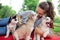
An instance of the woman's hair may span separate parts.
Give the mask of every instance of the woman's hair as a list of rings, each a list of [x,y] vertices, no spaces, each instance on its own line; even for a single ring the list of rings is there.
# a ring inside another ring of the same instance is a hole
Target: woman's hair
[[[12,16],[11,15],[7,24],[9,24],[13,18],[14,19],[16,20],[16,15]]]
[[[54,10],[53,6],[51,2],[44,2],[40,3],[38,7],[39,7],[47,12],[45,12],[46,14],[46,16],[51,18],[51,21],[55,20],[54,19]],[[51,22],[50,25],[51,28],[53,28],[53,22]]]

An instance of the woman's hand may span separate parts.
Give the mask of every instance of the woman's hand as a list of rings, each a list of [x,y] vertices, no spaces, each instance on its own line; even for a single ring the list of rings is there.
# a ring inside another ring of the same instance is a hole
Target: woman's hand
[[[36,27],[35,29],[35,33],[40,34],[38,35],[43,36],[43,32],[39,29],[41,28]]]

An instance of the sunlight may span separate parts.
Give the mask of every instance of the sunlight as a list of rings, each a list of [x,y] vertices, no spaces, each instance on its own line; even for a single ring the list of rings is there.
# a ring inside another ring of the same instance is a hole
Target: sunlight
[[[2,3],[2,5],[7,5],[12,7],[12,9],[16,11],[17,14],[18,12],[22,7],[23,1],[25,0],[0,0],[0,3]]]

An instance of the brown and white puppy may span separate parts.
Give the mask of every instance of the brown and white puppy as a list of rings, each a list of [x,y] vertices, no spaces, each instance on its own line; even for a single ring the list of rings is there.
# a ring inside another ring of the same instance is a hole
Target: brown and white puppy
[[[16,40],[23,39],[28,40],[32,39],[30,37],[31,33],[33,30],[33,26],[35,19],[34,21],[35,15],[32,14],[28,16],[28,20],[25,24],[19,25],[20,27],[14,32],[14,36]],[[19,17],[17,18],[21,19]],[[20,21],[19,19],[19,24],[20,22]]]
[[[50,27],[49,29],[50,25],[50,21],[51,21],[50,17],[44,17],[46,18],[42,18],[42,22],[38,25],[38,27],[43,33],[43,37],[39,36],[41,35],[35,34],[36,36],[35,35],[36,40],[41,40],[39,39],[44,40],[44,36],[45,38],[49,33],[50,35]]]
[[[7,30],[5,38],[8,38],[10,32],[14,33],[14,32],[16,28],[16,25],[18,22],[16,14],[15,16],[11,16],[8,22],[7,26]]]

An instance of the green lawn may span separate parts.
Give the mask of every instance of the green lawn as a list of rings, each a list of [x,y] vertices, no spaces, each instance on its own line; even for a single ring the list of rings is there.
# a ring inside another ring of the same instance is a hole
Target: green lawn
[[[53,30],[56,32],[60,32],[60,23],[54,23],[54,25],[55,25]]]
[[[52,29],[56,32],[60,32],[60,27],[54,27],[54,29]]]

